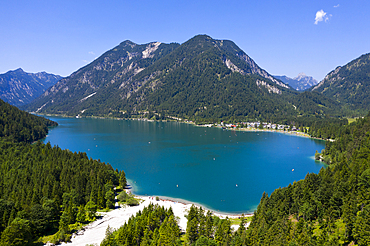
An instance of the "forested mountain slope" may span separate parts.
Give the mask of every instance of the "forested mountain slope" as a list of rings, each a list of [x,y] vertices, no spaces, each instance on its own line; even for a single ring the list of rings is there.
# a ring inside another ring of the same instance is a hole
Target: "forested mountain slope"
[[[45,72],[33,73],[27,73],[20,68],[13,71],[9,71],[4,74],[0,74],[0,98],[5,101],[15,106],[19,107],[23,105],[27,104],[38,97],[43,93],[50,87],[59,81],[62,77],[58,75],[50,74]]]
[[[350,109],[363,114],[368,112],[370,108],[370,53],[363,55],[356,59],[341,67],[341,65],[332,71],[316,86],[312,88],[312,91],[316,91],[320,93],[343,103],[348,104]]]
[[[88,158],[85,153],[75,153],[38,142],[34,144],[27,143],[46,136],[48,126],[56,125],[56,123],[34,115],[30,115],[0,100],[0,129],[3,129],[3,134],[0,139],[0,245],[30,245],[41,236],[56,233],[52,239],[55,243],[61,240],[68,240],[74,223],[83,223],[95,219],[96,208],[114,207],[114,196],[113,185],[126,184],[124,172],[115,171],[111,166]]]
[[[26,108],[29,111],[77,116],[138,117],[143,117],[159,119],[170,116],[201,121],[235,120],[287,118],[307,114],[297,100],[299,93],[275,78],[261,68],[243,51],[231,41],[225,40],[217,40],[205,35],[198,35],[182,44],[173,44],[151,43],[143,45],[139,45],[126,41],[104,54],[93,62],[59,82]],[[327,109],[316,103],[310,101],[311,106],[310,110],[322,115],[328,114]],[[337,105],[329,110],[337,113],[341,106]]]
[[[5,102],[0,99],[0,138],[18,142],[27,142],[29,143],[40,139],[45,138],[48,131],[48,127],[57,126],[57,123],[44,118],[35,116],[28,113],[20,110],[13,106]]]

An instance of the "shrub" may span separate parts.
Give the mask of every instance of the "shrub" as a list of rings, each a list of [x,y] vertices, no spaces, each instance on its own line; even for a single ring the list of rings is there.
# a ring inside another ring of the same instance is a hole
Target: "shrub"
[[[121,202],[126,202],[127,198],[128,198],[128,194],[124,191],[122,191],[117,197],[117,199]]]
[[[135,206],[139,205],[139,204],[138,200],[133,197],[129,197],[126,202],[127,205],[131,206]]]

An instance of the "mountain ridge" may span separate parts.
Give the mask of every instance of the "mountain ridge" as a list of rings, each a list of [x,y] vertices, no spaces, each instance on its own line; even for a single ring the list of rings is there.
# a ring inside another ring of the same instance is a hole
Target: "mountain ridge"
[[[9,103],[15,106],[21,106],[29,103],[35,99],[39,96],[48,88],[53,85],[62,78],[61,76],[48,73],[44,72],[32,73],[25,72],[22,68],[17,68],[19,69],[9,71],[3,74],[0,74],[0,98]]]
[[[216,121],[220,119],[265,119],[281,117],[294,117],[305,114],[303,101],[311,100],[312,96],[300,97],[298,92],[275,78],[265,70],[261,68],[242,50],[233,42],[229,40],[216,40],[206,35],[198,35],[181,44],[153,42],[146,44],[136,44],[128,40],[124,41],[95,60],[60,81],[27,107],[26,110],[41,113],[63,114],[71,116],[98,116],[123,118],[128,117],[147,117],[157,119],[169,116],[194,120]],[[328,108],[313,102],[314,107],[312,111],[319,115],[324,115]]]

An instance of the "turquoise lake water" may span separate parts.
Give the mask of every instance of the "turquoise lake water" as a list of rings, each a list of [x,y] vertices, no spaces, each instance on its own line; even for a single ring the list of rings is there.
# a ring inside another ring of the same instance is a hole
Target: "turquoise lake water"
[[[274,189],[286,186],[290,183],[303,179],[307,173],[318,173],[323,165],[313,159],[316,149],[320,152],[326,146],[324,141],[295,136],[287,134],[267,132],[246,132],[226,130],[215,128],[205,128],[177,122],[152,122],[129,120],[47,117],[59,123],[58,127],[52,128],[44,141],[75,152],[86,152],[89,157],[111,164],[114,169],[124,170],[129,181],[137,195],[163,196],[181,199],[197,203],[215,211],[230,213],[249,213],[255,210],[264,191],[270,194]]]

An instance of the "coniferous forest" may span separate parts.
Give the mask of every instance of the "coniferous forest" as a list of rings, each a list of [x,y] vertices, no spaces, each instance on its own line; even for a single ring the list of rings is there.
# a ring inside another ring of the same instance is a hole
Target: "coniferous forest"
[[[0,101],[0,184],[0,245],[32,245],[41,237],[47,235],[55,235],[51,238],[51,242],[68,241],[72,231],[82,225],[94,220],[97,209],[114,208],[114,185],[125,185],[126,181],[124,172],[115,170],[109,165],[96,160],[89,159],[85,153],[76,153],[36,141],[46,136],[49,126],[57,126],[55,122],[23,112],[8,104]]]
[[[37,140],[41,139],[45,137],[48,131],[48,127],[57,126],[57,123],[44,118],[35,116],[20,110],[14,106],[12,106],[0,99],[0,137],[4,140],[8,140],[14,142],[25,142],[30,143]]]

